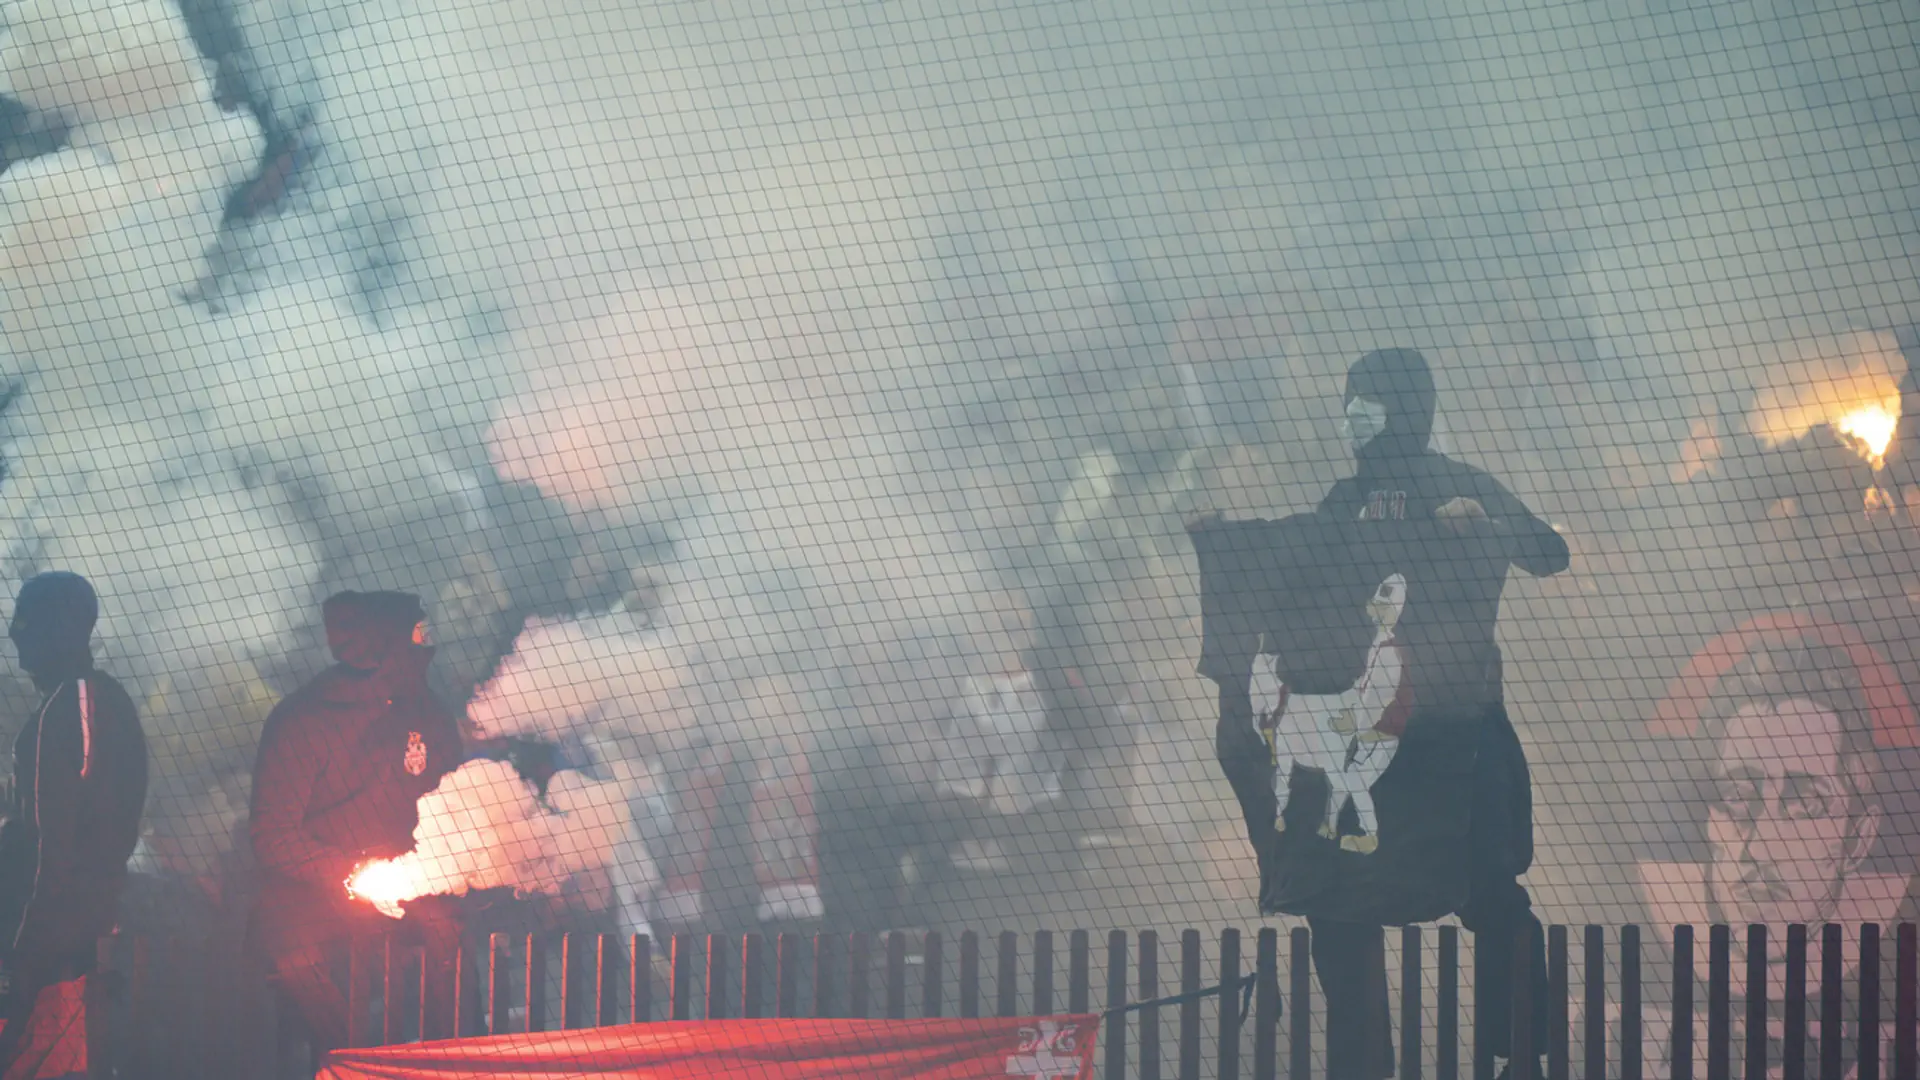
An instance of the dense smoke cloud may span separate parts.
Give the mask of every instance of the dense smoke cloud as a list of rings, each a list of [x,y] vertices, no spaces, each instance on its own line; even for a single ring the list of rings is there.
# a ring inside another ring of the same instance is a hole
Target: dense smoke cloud
[[[1082,742],[1136,749],[1155,822],[1191,832],[1228,813],[1213,806],[1182,513],[1205,504],[1243,515],[1301,509],[1345,466],[1334,432],[1340,371],[1366,348],[1413,344],[1437,360],[1452,442],[1569,531],[1580,560],[1572,583],[1514,590],[1515,707],[1536,743],[1567,807],[1602,800],[1588,745],[1630,753],[1631,722],[1696,634],[1687,597],[1635,575],[1711,567],[1732,546],[1725,459],[1818,425],[1796,390],[1898,376],[1881,334],[1915,317],[1912,27],[1898,2],[1803,13],[1785,1],[1669,11],[1662,6],[1293,4],[1104,11],[1011,4],[954,13],[868,4],[780,12],[749,4],[544,5],[537,20],[504,3],[238,0],[219,10],[235,49],[203,58],[170,3],[4,4],[3,91],[63,147],[0,176],[0,362],[18,393],[5,413],[4,553],[12,580],[58,564],[93,576],[103,595],[102,663],[131,679],[159,746],[154,840],[174,866],[201,871],[226,844],[264,707],[323,661],[318,600],[340,586],[416,590],[436,622],[441,690],[462,701],[537,614],[475,718],[516,716],[546,735],[768,746],[772,735],[886,743],[899,798],[939,771],[938,721],[1047,634],[1097,683],[1111,725]],[[229,199],[268,151],[298,146],[285,197],[264,214],[228,218]],[[213,62],[262,117],[218,107]],[[1674,640],[1644,645],[1650,606]]]

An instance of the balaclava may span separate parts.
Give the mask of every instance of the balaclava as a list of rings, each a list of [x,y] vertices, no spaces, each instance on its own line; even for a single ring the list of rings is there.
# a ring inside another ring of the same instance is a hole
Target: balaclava
[[[1386,411],[1383,430],[1355,452],[1362,461],[1414,456],[1426,452],[1432,433],[1436,395],[1432,372],[1422,355],[1411,349],[1392,348],[1370,352],[1359,359],[1348,372],[1344,402],[1350,404],[1359,396],[1382,405]]]

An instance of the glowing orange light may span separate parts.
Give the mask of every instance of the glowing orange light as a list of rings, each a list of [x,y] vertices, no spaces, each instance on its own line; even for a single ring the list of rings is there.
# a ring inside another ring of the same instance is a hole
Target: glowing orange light
[[[1840,433],[1856,443],[1856,447],[1877,471],[1883,466],[1885,453],[1895,432],[1899,418],[1897,412],[1877,403],[1858,407],[1842,415],[1831,425]]]
[[[350,896],[367,901],[384,914],[397,919],[405,914],[400,904],[424,895],[427,891],[426,882],[415,867],[392,859],[370,861],[359,866],[344,882]]]

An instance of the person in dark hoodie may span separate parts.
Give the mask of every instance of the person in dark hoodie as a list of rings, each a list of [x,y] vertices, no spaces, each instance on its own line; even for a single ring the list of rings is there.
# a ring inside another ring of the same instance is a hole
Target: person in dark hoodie
[[[423,609],[415,596],[392,592],[342,592],[324,602],[326,635],[336,663],[281,702],[267,718],[254,772],[250,834],[259,876],[253,933],[272,963],[275,979],[301,1011],[315,1053],[345,1045],[348,1002],[338,980],[354,935],[392,933],[424,945],[435,968],[428,979],[428,1019],[444,1034],[451,1019],[451,966],[460,931],[447,899],[430,897],[411,903],[398,924],[346,891],[345,882],[363,861],[400,855],[413,849],[418,800],[462,761],[457,719],[431,692],[425,675],[432,658]]]
[[[147,789],[147,746],[132,699],[113,678],[94,668],[89,642],[99,611],[94,591],[84,577],[53,571],[30,578],[18,594],[9,631],[22,665],[44,697],[17,736],[14,749],[13,805],[0,834],[0,954],[4,961],[4,1033],[0,1033],[0,1076],[9,1074],[17,1060],[33,1051],[30,1018],[42,989],[88,976],[94,967],[96,942],[114,928],[128,860],[137,844]]]
[[[1476,756],[1471,829],[1471,896],[1458,915],[1475,937],[1475,994],[1487,1048],[1509,1046],[1514,949],[1524,933],[1534,940],[1534,1045],[1545,1053],[1545,950],[1528,892],[1517,880],[1531,865],[1533,851],[1530,778],[1524,752],[1505,711],[1495,627],[1509,564],[1536,576],[1556,575],[1570,565],[1565,540],[1490,475],[1430,449],[1436,396],[1432,372],[1422,355],[1410,349],[1385,349],[1366,354],[1349,369],[1345,392],[1345,433],[1357,464],[1356,474],[1335,484],[1318,510],[1346,521],[1439,520],[1455,533],[1491,545],[1505,560],[1461,559],[1457,578],[1427,584],[1429,603],[1410,605],[1395,631],[1412,658],[1408,677],[1418,702],[1483,713]],[[1328,1072],[1340,1080],[1376,1080],[1393,1074],[1382,927],[1312,919],[1313,957],[1328,1006]]]

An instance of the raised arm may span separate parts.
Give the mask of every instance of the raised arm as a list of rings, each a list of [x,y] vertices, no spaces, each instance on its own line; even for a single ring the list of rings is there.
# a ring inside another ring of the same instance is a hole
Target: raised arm
[[[1509,560],[1528,574],[1540,577],[1555,575],[1567,569],[1570,562],[1569,548],[1564,538],[1496,480],[1481,474],[1483,478],[1481,502],[1497,535],[1504,538]]]

